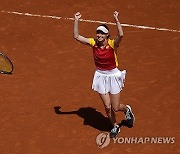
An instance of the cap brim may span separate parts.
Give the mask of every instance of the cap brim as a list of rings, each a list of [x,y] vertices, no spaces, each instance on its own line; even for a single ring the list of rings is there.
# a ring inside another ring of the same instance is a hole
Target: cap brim
[[[97,30],[96,33],[99,34],[97,33],[103,34],[107,34],[109,33],[105,33],[101,30]]]
[[[96,31],[101,31],[105,34],[108,34],[109,33],[108,28],[107,30],[104,26],[101,26],[97,27]]]

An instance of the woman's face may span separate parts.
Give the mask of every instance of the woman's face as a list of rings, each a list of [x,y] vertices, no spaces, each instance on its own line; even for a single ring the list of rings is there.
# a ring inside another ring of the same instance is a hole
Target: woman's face
[[[107,38],[108,34],[105,34],[97,31],[96,34],[97,40],[100,42],[104,42]]]

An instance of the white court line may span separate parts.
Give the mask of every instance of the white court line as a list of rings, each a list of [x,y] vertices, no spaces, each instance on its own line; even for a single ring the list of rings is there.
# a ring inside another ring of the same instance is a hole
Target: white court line
[[[70,20],[74,20],[74,18],[64,18],[57,16],[47,15],[43,15],[28,13],[19,12],[15,11],[3,11],[2,9],[1,13],[13,14],[25,16],[37,17],[48,18],[56,19],[60,20],[61,19]],[[127,27],[132,27],[142,29],[147,29],[154,30],[163,31],[176,32],[180,32],[180,30],[169,29],[167,28],[162,28],[147,26],[140,25],[126,24],[121,24],[122,26]],[[104,23],[110,25],[116,25],[116,23],[108,22],[101,21],[91,20],[80,19],[81,22],[99,23]]]

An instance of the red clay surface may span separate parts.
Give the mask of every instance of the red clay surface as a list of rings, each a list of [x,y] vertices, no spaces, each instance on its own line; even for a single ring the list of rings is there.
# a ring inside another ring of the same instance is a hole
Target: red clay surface
[[[12,75],[0,75],[0,154],[25,153],[117,153],[123,153],[127,152],[136,153],[155,153],[166,152],[175,153],[180,152],[179,143],[180,131],[179,114],[180,116],[179,93],[179,85],[180,33],[152,30],[145,30],[127,27],[123,27],[124,33],[124,37],[118,50],[119,70],[127,69],[126,83],[121,95],[121,102],[125,104],[128,103],[133,107],[136,118],[135,124],[133,128],[121,127],[121,133],[117,136],[130,137],[175,137],[175,144],[113,144],[113,140],[107,148],[99,149],[95,141],[96,137],[100,132],[104,132],[107,128],[103,122],[105,114],[103,106],[97,94],[91,90],[91,84],[95,68],[93,61],[91,48],[83,45],[77,42],[72,38],[73,28],[73,21],[44,18],[22,16],[0,12],[0,50],[7,54],[14,64],[14,71]],[[180,30],[179,14],[180,4],[178,0],[135,0],[131,1],[119,0],[115,0],[111,2],[107,0],[92,1],[84,0],[77,1],[73,0],[66,1],[52,0],[20,0],[16,1],[12,0],[0,0],[0,10],[10,11],[27,12],[35,14],[50,15],[65,17],[73,17],[75,12],[80,11],[83,19],[109,21],[113,22],[113,11],[116,10],[120,12],[120,19],[121,23],[125,23],[158,27],[162,27]],[[95,37],[95,29],[98,23],[92,23],[80,22],[80,33],[87,37]],[[57,114],[53,108],[60,105],[63,112],[70,112],[73,114]],[[111,31],[111,38],[116,36],[117,31],[115,26],[109,26]],[[119,121],[123,120],[124,115],[120,113],[117,115]],[[92,109],[93,107],[97,112]]]

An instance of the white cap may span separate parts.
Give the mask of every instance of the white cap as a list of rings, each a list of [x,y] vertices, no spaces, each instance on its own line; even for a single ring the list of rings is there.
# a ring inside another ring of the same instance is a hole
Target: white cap
[[[104,26],[100,26],[98,27],[97,27],[96,31],[100,30],[101,31],[105,33],[106,34],[108,34],[109,30],[108,32],[108,28],[107,30]]]

